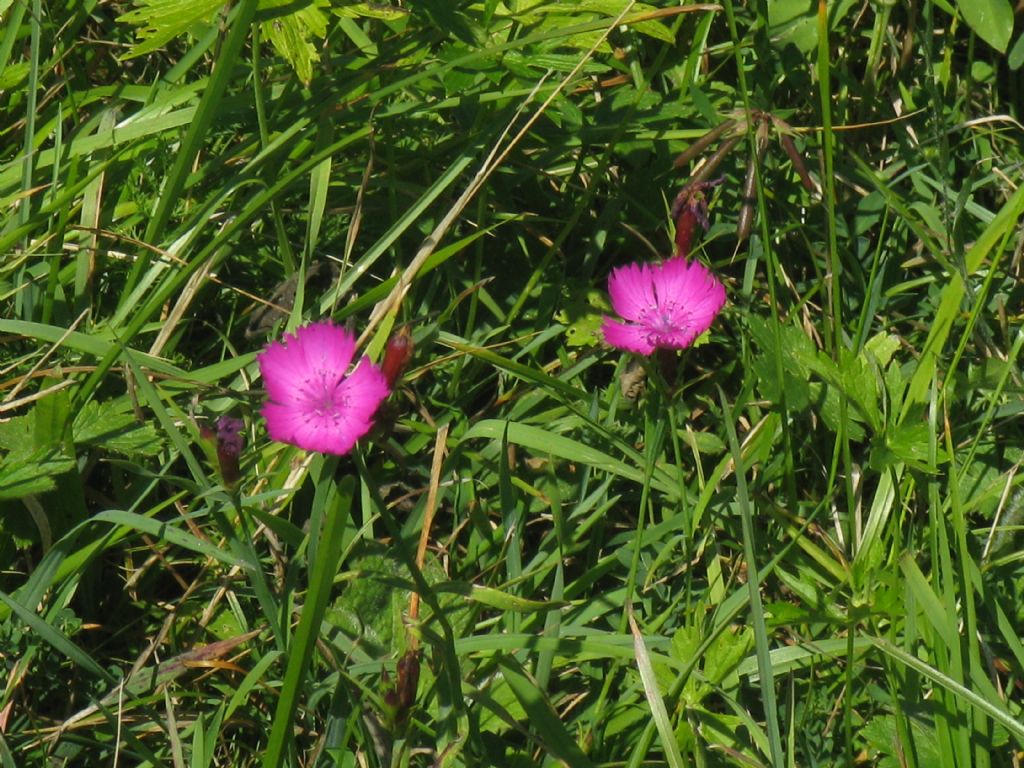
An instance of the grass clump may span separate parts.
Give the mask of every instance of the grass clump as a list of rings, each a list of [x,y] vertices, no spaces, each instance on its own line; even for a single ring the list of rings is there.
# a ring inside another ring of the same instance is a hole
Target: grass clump
[[[1021,48],[1000,0],[955,19],[946,5],[804,8],[803,4],[674,6],[636,3],[254,3],[140,2],[134,5],[0,3],[0,206],[0,365],[0,765],[697,765],[1015,766],[1024,742],[1017,691],[1022,673],[1020,415],[1021,94],[1015,84]],[[412,343],[370,432],[343,456],[320,455],[267,438],[258,353],[285,332],[328,317],[358,337],[359,356],[381,364],[399,336]],[[707,333],[681,354],[627,355],[602,342],[611,270],[680,254],[703,262],[725,285],[728,302]]]

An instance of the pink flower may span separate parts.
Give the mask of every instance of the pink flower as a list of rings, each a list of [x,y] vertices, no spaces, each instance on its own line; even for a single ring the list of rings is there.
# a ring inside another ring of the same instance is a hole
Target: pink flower
[[[268,397],[262,410],[270,438],[309,450],[341,455],[349,452],[357,440],[369,431],[377,408],[390,392],[381,370],[364,357],[352,372],[347,372],[355,352],[355,336],[347,330],[327,320],[298,328],[293,336],[286,334],[282,342],[272,342],[257,356]]]
[[[681,349],[687,347],[702,333],[708,329],[725,302],[725,288],[711,271],[698,262],[676,257],[659,264],[628,264],[613,270],[609,278],[609,291],[612,307],[626,322],[606,316],[601,327],[606,343],[623,350],[648,355],[659,349]]]

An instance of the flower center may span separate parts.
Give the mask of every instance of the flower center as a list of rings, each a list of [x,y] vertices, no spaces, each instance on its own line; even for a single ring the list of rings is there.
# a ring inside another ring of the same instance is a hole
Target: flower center
[[[640,323],[648,328],[651,334],[662,335],[677,333],[686,329],[690,324],[690,313],[686,311],[674,301],[668,301],[658,305],[643,313]]]
[[[318,369],[302,381],[302,393],[310,414],[318,418],[329,418],[337,420],[344,409],[348,404],[348,398],[338,395],[337,391],[345,376],[338,376],[337,371],[325,369]]]

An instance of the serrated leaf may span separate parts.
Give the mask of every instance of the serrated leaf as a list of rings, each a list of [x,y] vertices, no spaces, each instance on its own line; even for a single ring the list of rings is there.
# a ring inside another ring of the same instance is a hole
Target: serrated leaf
[[[888,454],[922,472],[935,473],[938,467],[929,463],[930,441],[930,426],[924,422],[904,422],[891,428],[885,435],[884,447],[882,447],[880,460],[872,455],[871,463],[873,467],[880,461],[884,461]],[[940,445],[936,450],[935,464],[945,463],[948,459],[945,451]],[[886,464],[893,463],[890,459]]]
[[[0,91],[7,91],[12,90],[26,80],[30,69],[30,63],[26,61],[13,63],[7,65],[0,74]]]
[[[820,403],[819,414],[827,426],[835,433],[839,433],[840,428],[845,428],[846,434],[852,441],[857,442],[864,440],[867,434],[863,426],[859,409],[847,407],[845,421],[842,417],[840,396],[838,387],[830,384],[821,384],[814,382],[811,386],[812,399],[819,399],[823,391],[824,396]]]
[[[175,38],[188,32],[198,24],[208,24],[213,21],[217,12],[225,6],[223,0],[136,0],[136,8],[120,16],[117,21],[137,26],[136,35],[139,42],[120,58],[126,59],[142,55],[158,50]]]
[[[600,331],[604,313],[612,311],[601,291],[589,290],[584,297],[577,295],[569,299],[563,309],[559,310],[555,316],[558,322],[566,325],[565,335],[567,347],[597,346],[603,340]]]
[[[893,334],[889,334],[883,331],[878,333],[865,343],[864,349],[882,369],[886,368],[901,345],[899,337]]]
[[[903,744],[900,740],[895,718],[890,715],[882,715],[874,718],[863,727],[861,735],[867,747],[868,755],[876,760],[879,768],[897,768],[905,763],[903,756],[912,746]],[[913,747],[920,765],[941,765],[942,761],[937,746],[939,742],[932,727],[922,721],[921,717],[913,716],[908,718],[913,736]]]
[[[704,660],[704,673],[709,682],[716,685],[720,685],[729,678],[736,676],[736,670],[740,662],[750,653],[754,646],[754,637],[752,628],[745,626],[739,628],[734,632],[722,632],[709,648]]]
[[[28,452],[11,452],[0,461],[0,499],[16,499],[53,490],[55,486],[54,477],[74,469],[76,465],[74,459],[65,456],[54,448],[39,448]]]
[[[338,7],[332,8],[332,12],[336,15],[351,18],[365,17],[385,21],[396,21],[404,18],[410,13],[407,9],[384,2],[357,2]]]
[[[702,642],[701,630],[697,627],[681,627],[674,632],[671,642],[672,655],[678,660],[687,663],[692,661]],[[688,707],[696,707],[712,690],[710,686],[700,680],[697,675],[691,673],[684,685],[682,698]]]
[[[261,29],[279,55],[286,59],[303,82],[308,84],[312,80],[313,64],[319,60],[319,54],[312,40],[321,39],[326,35],[327,19],[320,7],[324,4],[317,2],[292,13],[274,18],[262,24]],[[274,5],[283,5],[275,1]]]
[[[787,408],[802,411],[810,402],[809,380],[813,365],[817,365],[817,350],[812,340],[800,329],[794,326],[781,324],[778,329],[778,340],[769,322],[756,317],[751,317],[750,330],[755,342],[761,353],[753,360],[753,368],[759,379],[758,387],[764,397],[774,403],[780,403],[785,392]],[[775,356],[782,356],[782,380],[778,379]]]
[[[162,443],[156,430],[153,425],[138,422],[127,399],[100,402],[89,401],[76,416],[72,427],[75,443],[79,445],[89,445],[131,456],[135,455],[152,456],[158,454],[162,448]]]
[[[11,418],[0,422],[0,448],[10,451],[25,450],[33,444],[33,420],[30,414]]]
[[[877,431],[881,428],[882,418],[878,405],[876,376],[867,360],[862,354],[855,355],[846,349],[840,351],[841,379],[841,386],[846,393],[852,406],[859,411],[859,417]]]

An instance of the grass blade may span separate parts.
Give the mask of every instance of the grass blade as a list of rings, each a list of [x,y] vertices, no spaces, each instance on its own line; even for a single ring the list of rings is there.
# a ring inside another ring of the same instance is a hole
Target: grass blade
[[[328,604],[342,546],[341,532],[349,513],[355,487],[355,479],[349,475],[335,487],[333,483],[335,461],[329,461],[320,476],[322,480],[313,506],[323,521],[322,530],[311,530],[310,535],[319,539],[316,559],[310,563],[308,588],[298,625],[287,647],[287,665],[263,762],[264,768],[278,768],[284,764],[293,739],[293,723],[300,699],[305,689],[305,677],[313,658],[323,618]]]

